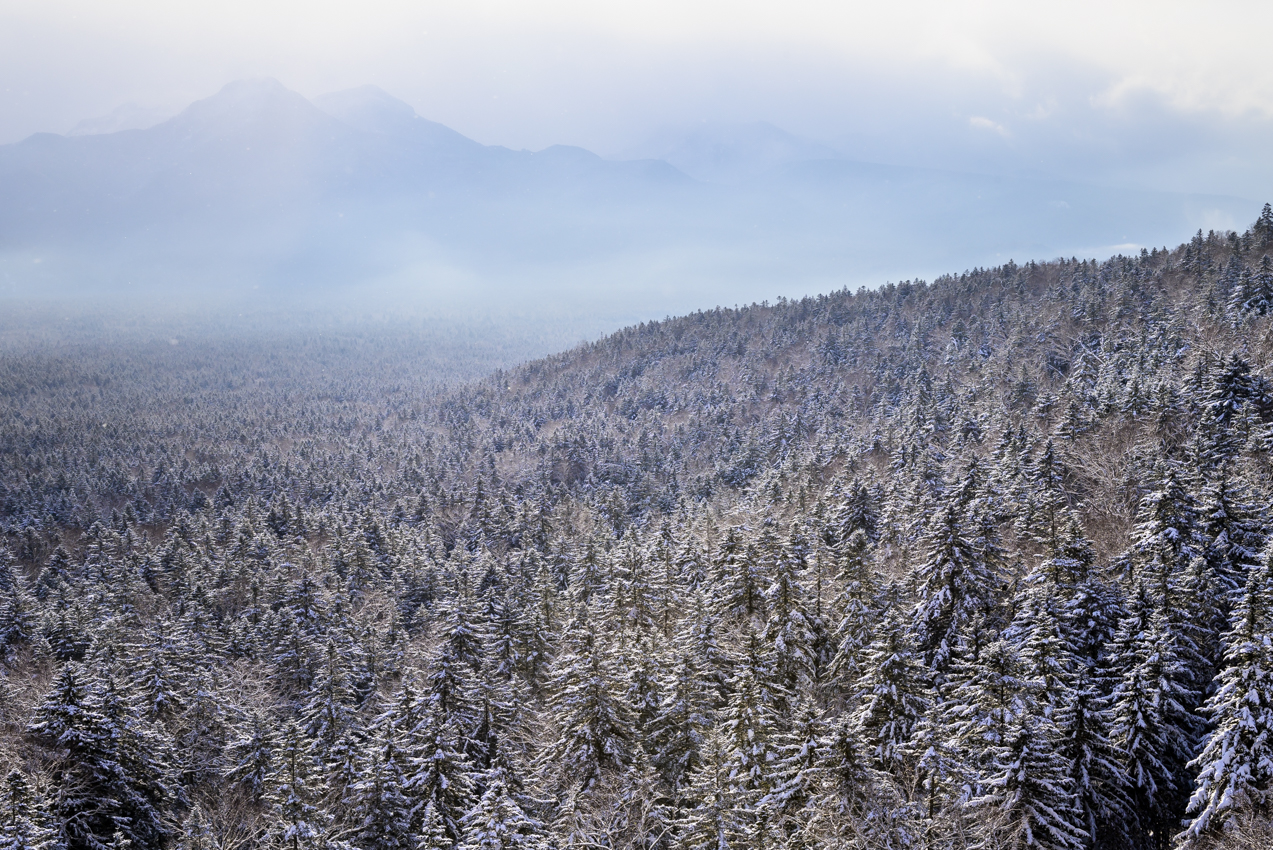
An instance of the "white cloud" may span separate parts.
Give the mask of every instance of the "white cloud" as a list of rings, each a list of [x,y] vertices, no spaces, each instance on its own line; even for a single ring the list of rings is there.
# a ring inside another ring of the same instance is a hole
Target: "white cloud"
[[[969,118],[969,125],[975,128],[986,130],[993,132],[1005,138],[1009,137],[1010,133],[1006,127],[988,118],[980,116],[974,116]]]

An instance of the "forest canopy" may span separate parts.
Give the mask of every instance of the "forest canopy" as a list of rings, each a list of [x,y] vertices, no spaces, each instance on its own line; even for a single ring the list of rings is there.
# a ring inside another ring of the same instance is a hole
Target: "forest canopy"
[[[1108,259],[1031,262],[640,324],[558,354],[471,380],[447,379],[447,359],[401,336],[342,343],[294,337],[8,347],[0,355],[0,788],[2,850],[283,847],[424,850],[495,848],[1134,848],[1265,846],[1273,842],[1273,454],[1273,209],[1245,232],[1199,233],[1185,245]]]

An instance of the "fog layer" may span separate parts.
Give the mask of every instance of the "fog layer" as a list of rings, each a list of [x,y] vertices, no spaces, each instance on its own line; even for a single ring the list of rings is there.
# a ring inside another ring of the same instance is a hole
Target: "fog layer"
[[[0,293],[10,298],[188,300],[238,305],[394,304],[394,308],[602,316],[616,321],[935,274],[1014,260],[1106,255],[1177,242],[1199,229],[1236,227],[1258,213],[1257,199],[1171,193],[863,162],[768,124],[707,123],[688,131],[667,130],[620,159],[604,159],[580,147],[556,146],[533,152],[486,146],[416,114],[409,105],[370,85],[308,100],[272,79],[236,82],[151,128],[67,135],[38,134],[0,150]]]

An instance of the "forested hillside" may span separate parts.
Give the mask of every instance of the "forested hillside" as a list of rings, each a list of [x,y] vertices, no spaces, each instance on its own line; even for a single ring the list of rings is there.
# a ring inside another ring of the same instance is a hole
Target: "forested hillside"
[[[7,349],[0,355],[0,748],[2,850],[280,847],[436,850],[443,848],[1081,848],[1252,847],[1273,844],[1273,512],[1273,209],[1244,233],[1200,233],[1186,245],[1098,263],[1064,259],[651,322],[473,383],[437,383],[417,346],[198,343]]]

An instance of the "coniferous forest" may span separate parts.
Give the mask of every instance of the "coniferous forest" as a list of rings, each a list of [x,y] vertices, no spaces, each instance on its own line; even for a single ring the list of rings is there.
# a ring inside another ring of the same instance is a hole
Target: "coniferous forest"
[[[1273,846],[1273,209],[1243,233],[1200,233],[1185,245],[1106,260],[1036,262],[641,324],[563,353],[463,383],[397,337],[344,347],[301,338],[8,347],[0,356],[0,840],[2,850],[600,848],[1089,848],[1143,850]]]

